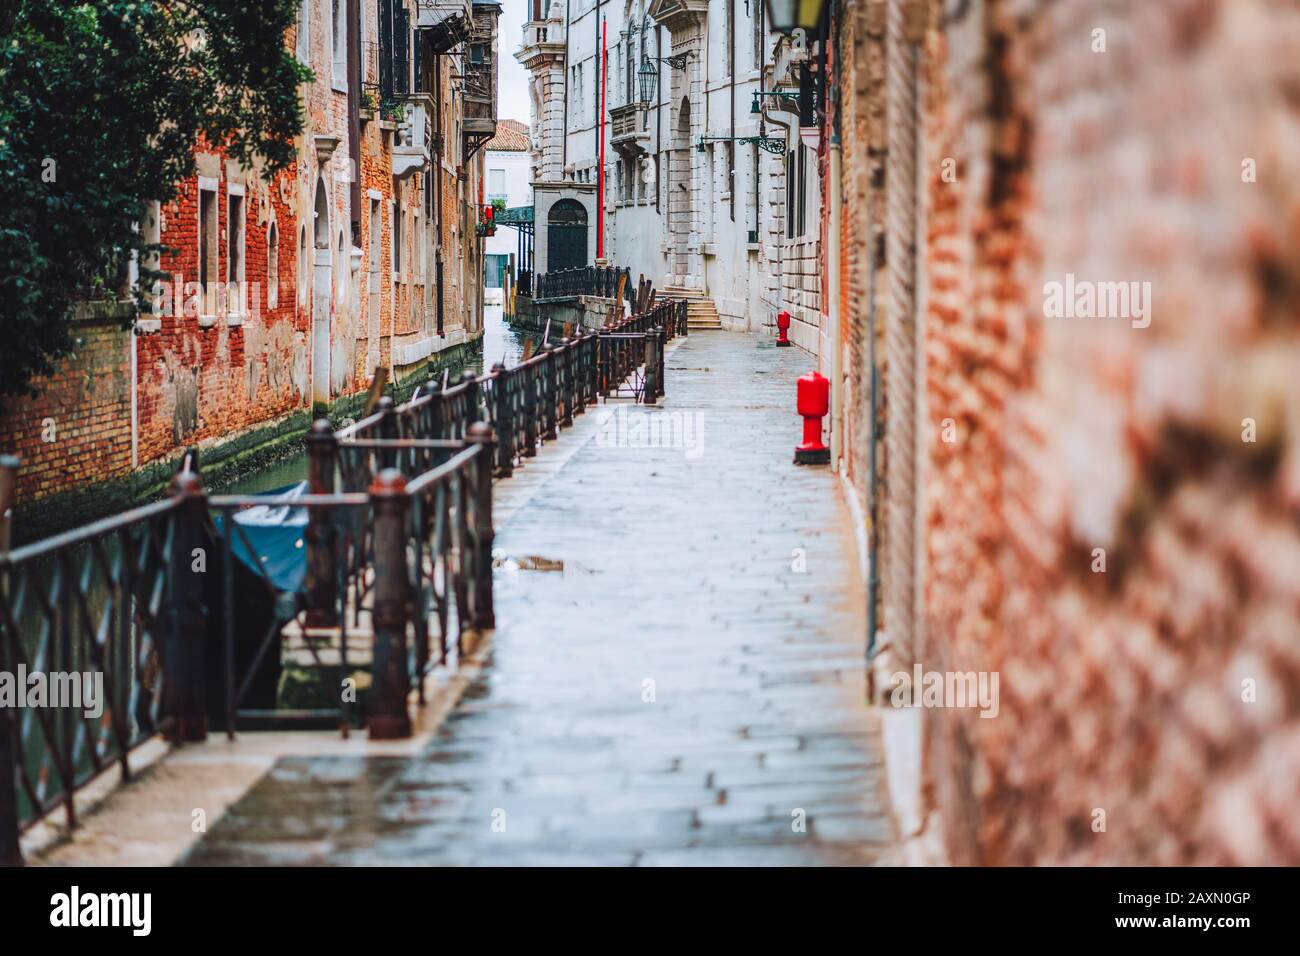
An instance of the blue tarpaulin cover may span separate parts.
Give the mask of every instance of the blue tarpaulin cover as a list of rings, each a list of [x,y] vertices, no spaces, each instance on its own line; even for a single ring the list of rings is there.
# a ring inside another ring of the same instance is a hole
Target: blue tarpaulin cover
[[[306,564],[305,534],[307,523],[307,508],[286,503],[307,493],[308,483],[303,481],[258,496],[287,501],[281,504],[251,507],[235,513],[234,520],[238,528],[232,535],[232,555],[255,574],[267,576],[276,589],[282,592],[299,593],[305,580]],[[218,531],[223,533],[222,520],[218,516],[216,523]]]

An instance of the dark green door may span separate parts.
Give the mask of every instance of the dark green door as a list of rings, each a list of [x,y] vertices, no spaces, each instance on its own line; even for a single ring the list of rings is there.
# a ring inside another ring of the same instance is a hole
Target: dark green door
[[[548,214],[547,239],[548,244],[547,261],[547,271],[586,267],[587,263],[587,215],[582,203],[572,199],[563,199],[552,206]]]

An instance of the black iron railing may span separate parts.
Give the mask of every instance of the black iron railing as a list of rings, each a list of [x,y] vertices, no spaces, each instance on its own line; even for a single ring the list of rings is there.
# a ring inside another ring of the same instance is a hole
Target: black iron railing
[[[580,296],[614,297],[617,293],[620,276],[625,279],[624,296],[630,299],[633,290],[630,269],[604,266],[590,266],[542,273],[534,275],[535,299],[570,298]]]
[[[73,794],[95,776],[114,767],[130,780],[132,751],[157,734],[175,742],[203,740],[212,721],[233,739],[236,729],[284,720],[336,723],[347,734],[355,698],[343,693],[337,705],[297,711],[276,707],[280,657],[293,651],[307,666],[334,667],[350,676],[349,636],[369,633],[371,654],[367,724],[372,738],[409,735],[408,699],[432,667],[459,665],[476,634],[494,627],[492,486],[601,399],[622,395],[649,404],[664,396],[664,345],[687,330],[685,303],[654,303],[653,291],[644,279],[631,295],[634,314],[541,348],[513,369],[499,364],[482,376],[469,373],[454,385],[429,384],[402,406],[382,398],[375,413],[338,432],[322,419],[310,431],[308,493],[286,497],[206,495],[194,453],[186,456],[167,499],[17,550],[0,550],[0,672],[102,674],[102,713],[86,717],[84,708],[0,708],[0,863],[20,862],[17,834],[62,804],[69,827],[77,822]],[[295,546],[305,549],[305,578],[290,587],[257,561],[248,509],[262,509],[266,523],[302,528]],[[12,485],[12,459],[0,460],[0,492]]]

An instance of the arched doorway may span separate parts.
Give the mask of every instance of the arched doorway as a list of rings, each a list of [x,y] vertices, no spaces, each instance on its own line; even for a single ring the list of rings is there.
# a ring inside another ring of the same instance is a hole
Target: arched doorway
[[[312,389],[313,403],[328,404],[330,397],[330,313],[332,290],[332,253],[330,239],[330,223],[328,195],[322,178],[317,185],[314,210],[314,231],[313,235],[314,259],[312,289]]]
[[[547,237],[547,271],[585,267],[587,263],[587,213],[585,207],[577,200],[565,198],[552,205],[548,214]]]

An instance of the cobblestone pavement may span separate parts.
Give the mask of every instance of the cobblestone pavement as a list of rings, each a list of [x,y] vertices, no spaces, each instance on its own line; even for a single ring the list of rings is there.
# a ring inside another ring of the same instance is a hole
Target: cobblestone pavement
[[[284,757],[214,828],[187,859],[198,864],[477,864],[796,865],[873,863],[885,855],[894,838],[883,808],[883,773],[875,718],[864,706],[862,595],[843,502],[829,470],[794,468],[794,380],[807,368],[805,356],[752,336],[710,332],[689,338],[668,356],[668,402],[659,411],[629,407],[587,440],[498,534],[499,549],[522,566],[497,572],[498,625],[490,663],[420,757]],[[641,429],[653,422],[692,426],[697,448],[641,447]],[[621,420],[624,442],[611,440]]]

